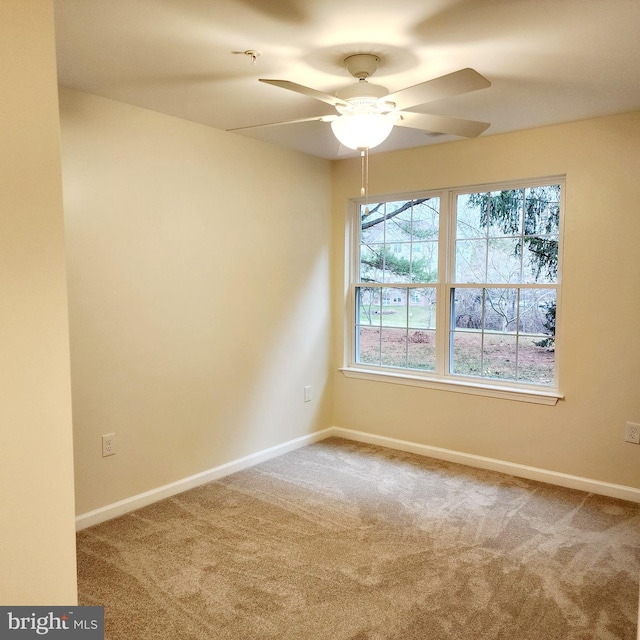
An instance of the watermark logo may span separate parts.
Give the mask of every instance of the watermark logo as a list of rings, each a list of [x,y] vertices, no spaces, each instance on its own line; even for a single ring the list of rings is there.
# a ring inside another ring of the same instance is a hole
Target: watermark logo
[[[104,608],[95,606],[91,607],[56,607],[0,606],[0,640],[31,640],[43,638],[50,640],[62,639],[67,640],[104,640]]]

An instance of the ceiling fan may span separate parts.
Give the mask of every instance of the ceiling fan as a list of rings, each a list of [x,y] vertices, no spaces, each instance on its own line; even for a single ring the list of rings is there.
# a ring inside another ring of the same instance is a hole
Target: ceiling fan
[[[396,125],[441,134],[450,134],[466,137],[476,137],[489,127],[489,123],[468,120],[439,115],[414,112],[412,108],[434,101],[486,88],[492,85],[489,81],[473,69],[467,68],[391,93],[385,87],[371,83],[367,80],[377,69],[379,57],[372,54],[353,54],[344,59],[345,66],[351,75],[358,79],[357,83],[337,91],[335,96],[286,80],[258,79],[262,82],[293,91],[334,106],[338,114],[312,117],[240,128],[235,130],[313,121],[330,122],[335,136],[346,147],[356,150],[370,149],[382,143]]]

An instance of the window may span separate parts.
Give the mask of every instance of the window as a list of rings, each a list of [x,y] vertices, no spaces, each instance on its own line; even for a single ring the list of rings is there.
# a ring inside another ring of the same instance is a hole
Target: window
[[[352,319],[349,324],[347,369],[446,383],[489,388],[505,388],[557,397],[556,314],[559,298],[560,230],[563,178],[549,180],[434,191],[384,199],[372,205],[356,200],[351,279]]]

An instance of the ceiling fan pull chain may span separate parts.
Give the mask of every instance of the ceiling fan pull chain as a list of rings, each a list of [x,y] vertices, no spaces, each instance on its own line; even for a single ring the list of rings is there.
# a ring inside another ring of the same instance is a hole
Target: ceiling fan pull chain
[[[365,155],[364,166],[364,186],[365,194],[367,197],[367,211],[369,208],[369,146],[364,151]]]
[[[369,214],[368,199],[368,187],[369,177],[368,172],[369,168],[368,164],[369,158],[369,149],[365,148],[360,150],[361,154],[361,197],[366,197],[365,204],[365,216]]]

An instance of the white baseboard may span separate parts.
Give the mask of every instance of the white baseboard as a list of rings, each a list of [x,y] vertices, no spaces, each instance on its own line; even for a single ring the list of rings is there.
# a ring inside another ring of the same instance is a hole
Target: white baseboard
[[[80,515],[76,517],[76,530],[81,530],[143,507],[163,499],[218,479],[315,442],[331,437],[337,437],[435,458],[483,469],[496,471],[515,476],[620,499],[640,503],[640,489],[590,479],[451,450],[411,442],[338,427],[331,427],[321,431],[310,434],[224,464],[214,468]]]
[[[117,502],[77,516],[75,520],[77,531],[98,524],[166,498],[218,479],[315,442],[325,439],[333,434],[333,430],[328,428],[255,453],[183,479],[133,496]]]
[[[523,465],[500,460],[411,442],[338,427],[333,427],[329,435],[365,443],[417,454],[479,468],[496,471],[515,476],[620,499],[640,503],[640,489],[623,485],[619,485]]]

